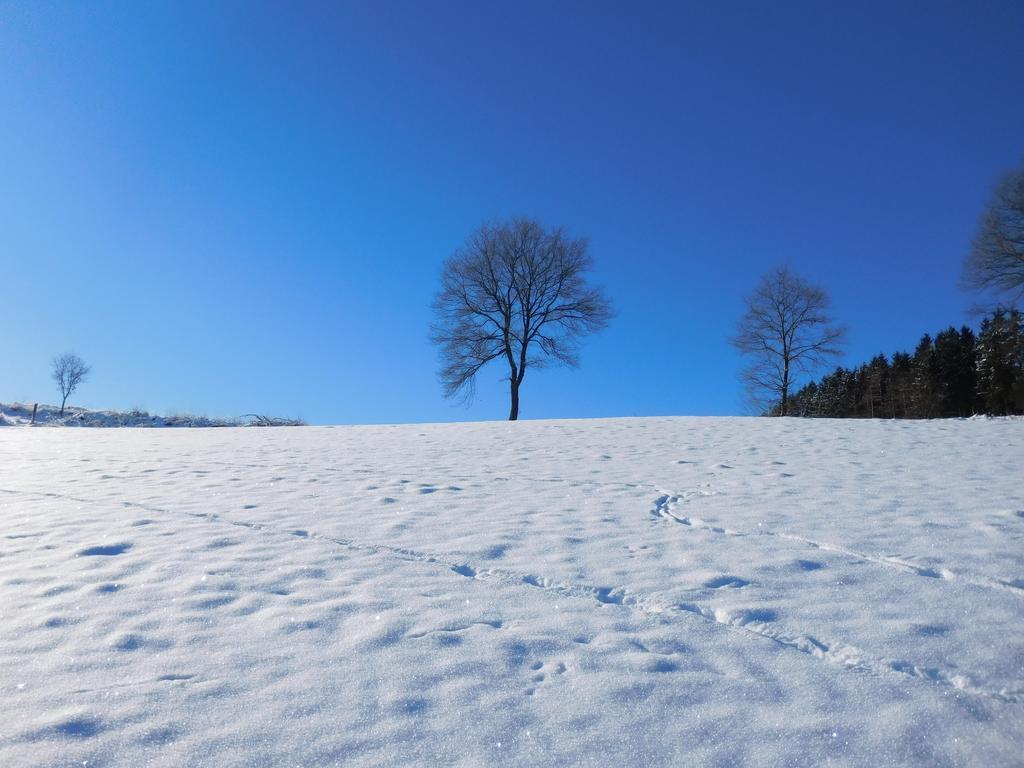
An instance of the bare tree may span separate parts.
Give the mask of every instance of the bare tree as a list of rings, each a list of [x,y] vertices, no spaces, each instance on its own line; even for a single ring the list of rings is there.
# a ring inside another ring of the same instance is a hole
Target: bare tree
[[[85,381],[91,370],[79,356],[73,353],[67,353],[54,358],[53,363],[52,377],[57,384],[62,397],[60,416],[63,416],[66,402],[69,397],[77,388],[79,384]]]
[[[780,267],[765,275],[753,293],[746,298],[746,311],[739,321],[736,333],[731,342],[736,349],[751,360],[742,377],[752,401],[784,416],[788,414],[790,392],[796,374],[808,374],[839,354],[846,333],[842,327],[833,325],[828,313],[830,301],[825,291],[794,274],[787,267]]]
[[[551,362],[577,367],[580,338],[605,327],[613,315],[610,303],[600,288],[589,286],[586,277],[592,266],[586,238],[572,238],[560,229],[547,230],[533,219],[519,218],[508,221],[483,224],[443,266],[441,288],[434,301],[435,320],[430,339],[439,346],[442,363],[439,375],[446,397],[464,396],[468,400],[474,395],[476,375],[489,362],[500,359],[507,365],[510,388],[510,421],[518,418],[520,388],[528,369],[542,367]]]
[[[962,283],[967,289],[988,292],[1008,300],[1011,307],[1024,297],[1024,163],[1020,168],[1006,173],[995,188],[987,209],[980,222],[979,229],[965,263]]]

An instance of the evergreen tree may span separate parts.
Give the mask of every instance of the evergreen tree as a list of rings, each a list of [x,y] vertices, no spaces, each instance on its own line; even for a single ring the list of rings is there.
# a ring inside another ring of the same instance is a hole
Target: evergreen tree
[[[890,405],[893,418],[909,418],[911,414],[911,404],[913,400],[913,368],[911,356],[904,352],[896,352],[892,358],[890,377]]]
[[[820,388],[818,405],[819,415],[831,418],[838,418],[850,416],[845,409],[845,401],[846,381],[848,377],[848,371],[838,366],[835,371],[824,379]]]
[[[955,328],[951,327],[937,335],[934,343],[933,390],[936,400],[937,415],[946,417],[967,416],[976,412],[976,361],[975,338],[973,332],[965,326],[958,332]]]
[[[930,418],[936,415],[938,401],[937,380],[933,339],[929,334],[925,334],[916,348],[911,361],[912,374],[911,415],[917,418]]]
[[[862,415],[872,418],[889,416],[886,410],[886,397],[888,388],[889,370],[889,364],[884,354],[879,354],[866,366],[862,368],[863,372]]]
[[[983,321],[977,345],[977,392],[985,413],[1003,415],[1024,413],[1024,321],[1020,312],[1016,310],[1006,311],[998,309]]]

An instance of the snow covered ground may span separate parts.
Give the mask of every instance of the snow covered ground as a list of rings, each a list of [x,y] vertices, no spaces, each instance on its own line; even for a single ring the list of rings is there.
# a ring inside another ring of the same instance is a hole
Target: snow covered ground
[[[607,765],[621,766],[1024,765],[1024,421],[1008,419],[917,422],[680,418],[256,430],[0,430],[0,766],[19,766]]]
[[[103,427],[212,427],[241,426],[240,422],[185,414],[177,414],[166,416],[153,415],[140,409],[129,411],[93,410],[67,405],[62,416],[60,406],[37,404],[35,426]],[[0,404],[0,426],[32,426],[33,404],[20,403]]]
[[[270,417],[252,414],[230,419],[184,414],[154,415],[140,409],[128,411],[94,410],[68,405],[62,414],[59,406],[39,404],[14,403],[10,404],[0,403],[0,426],[34,427],[96,427],[100,428],[129,427],[177,428],[259,426],[292,426],[303,425],[300,420]],[[35,422],[31,421],[35,409]]]

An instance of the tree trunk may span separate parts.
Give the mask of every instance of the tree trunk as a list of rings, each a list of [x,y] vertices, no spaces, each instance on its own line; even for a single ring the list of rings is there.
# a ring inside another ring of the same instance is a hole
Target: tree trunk
[[[63,417],[65,408],[65,404],[67,399],[67,395],[65,395],[62,400],[62,403],[60,413],[60,417]]]
[[[511,403],[509,419],[510,421],[514,421],[518,419],[519,405],[519,383],[514,375],[510,380],[510,391]]]
[[[789,378],[789,362],[787,359],[784,364],[783,380],[782,382],[781,397],[780,416],[788,416],[788,400]]]

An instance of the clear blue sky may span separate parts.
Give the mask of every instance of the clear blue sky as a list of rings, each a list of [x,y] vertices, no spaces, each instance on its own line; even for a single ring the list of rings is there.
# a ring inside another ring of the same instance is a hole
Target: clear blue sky
[[[613,326],[585,346],[582,369],[532,372],[523,384],[523,418],[740,413],[739,362],[727,342],[745,294],[764,270],[784,261],[827,287],[851,332],[847,362],[914,346],[921,333],[972,320],[969,298],[957,291],[958,269],[993,181],[1024,156],[1024,3],[581,3],[13,2],[0,0],[0,400],[54,401],[48,363],[55,353],[76,349],[95,369],[75,404],[226,415],[254,412],[302,416],[315,423],[393,422],[504,418],[507,395],[500,368],[484,370],[473,407],[454,407],[441,397],[426,331],[441,261],[484,219],[525,213],[590,238],[599,273],[619,312]]]

